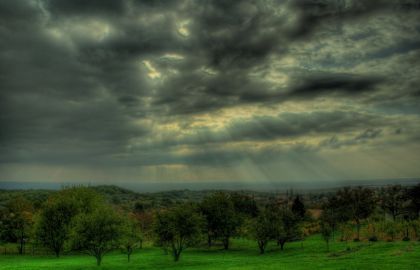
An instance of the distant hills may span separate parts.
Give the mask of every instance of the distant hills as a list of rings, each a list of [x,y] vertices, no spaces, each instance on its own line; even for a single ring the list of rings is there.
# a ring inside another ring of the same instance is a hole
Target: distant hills
[[[206,181],[208,182],[181,182],[181,181],[167,182],[114,182],[119,186],[127,190],[143,193],[152,192],[158,192],[178,190],[192,190],[196,191],[205,190],[241,190],[264,191],[274,191],[283,192],[287,190],[294,189],[302,193],[307,192],[313,192],[317,190],[325,190],[334,189],[345,186],[370,186],[374,187],[393,184],[410,185],[414,185],[420,182],[420,177],[418,178],[380,179],[351,180],[329,181],[311,181],[289,182],[267,182],[263,181],[245,182],[238,181],[216,182]],[[56,190],[60,189],[64,186],[80,185],[89,186],[107,186],[102,183],[92,183],[88,181],[82,182],[65,183],[49,182],[22,182],[4,181],[0,183],[0,189],[37,189]]]

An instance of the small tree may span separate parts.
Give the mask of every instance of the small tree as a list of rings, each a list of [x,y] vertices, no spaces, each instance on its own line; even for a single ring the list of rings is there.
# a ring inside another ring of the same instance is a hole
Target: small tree
[[[76,206],[70,200],[66,200],[62,198],[56,198],[58,199],[49,200],[45,205],[41,212],[37,221],[36,230],[36,234],[41,243],[45,246],[50,249],[55,253],[57,258],[63,250],[64,244],[67,239],[69,235],[70,225],[72,218],[76,215],[77,211]]]
[[[140,225],[137,220],[133,217],[129,216],[125,221],[123,225],[123,232],[122,236],[121,243],[123,250],[123,252],[127,255],[127,259],[129,263],[130,262],[130,258],[132,253],[133,253],[134,249],[141,246],[142,238],[142,234],[140,229]]]
[[[266,210],[260,212],[257,218],[253,224],[252,233],[253,231],[253,236],[257,241],[260,252],[260,254],[264,254],[265,250],[266,247],[270,240],[274,239],[275,237],[276,225],[276,218],[270,211]]]
[[[306,209],[305,206],[302,201],[300,196],[298,194],[293,201],[292,207],[291,209],[293,213],[294,213],[296,217],[300,218],[302,221],[304,218],[306,213]]]
[[[331,239],[332,235],[332,229],[329,223],[322,220],[320,226],[320,230],[322,237],[326,243],[327,247],[327,252],[329,252],[329,243]]]
[[[348,202],[349,208],[350,206],[352,218],[356,224],[356,231],[357,235],[354,241],[359,241],[360,237],[361,221],[369,217],[373,212],[375,208],[375,200],[373,196],[373,192],[371,189],[360,187],[358,187],[351,190],[351,196]]]
[[[346,231],[342,230],[342,229],[346,228],[345,224],[352,218],[352,214],[351,209],[349,206],[349,202],[352,200],[351,195],[351,190],[349,187],[345,187],[345,188],[338,190],[336,194],[329,198],[324,210],[328,211],[331,219],[331,224],[333,232],[333,238],[334,236],[334,230],[339,227],[341,234],[340,240],[344,242]]]
[[[406,207],[408,202],[407,194],[405,190],[399,185],[392,185],[381,189],[380,197],[381,199],[380,204],[381,208],[391,215],[393,221],[397,221],[395,220],[406,211]]]
[[[72,233],[73,245],[76,249],[85,251],[90,255],[96,257],[98,267],[101,263],[102,259],[105,254],[119,246],[119,241],[123,234],[123,228],[122,230],[123,220],[110,206],[102,205],[89,214],[81,214],[76,217],[74,229]]]
[[[174,261],[178,261],[182,252],[188,247],[196,243],[199,238],[201,230],[201,226],[203,221],[202,217],[198,214],[193,206],[188,204],[180,205],[174,208],[158,213],[155,221],[154,228],[159,244],[167,246],[171,248]]]
[[[3,216],[2,224],[3,230],[3,235],[5,236],[5,240],[18,243],[18,247],[17,247],[19,254],[23,254],[25,245],[32,229],[33,221],[33,209],[30,202],[21,196],[17,196],[9,201],[6,205],[6,210]]]
[[[302,235],[301,229],[299,225],[300,219],[294,215],[292,211],[286,206],[288,205],[283,205],[279,207],[275,205],[270,205],[267,211],[271,211],[275,216],[272,221],[274,228],[274,235],[278,245],[279,245],[282,251],[286,242],[294,240],[298,238]]]
[[[85,187],[73,187],[69,188],[66,188],[49,197],[42,209],[37,220],[35,233],[37,237],[43,245],[53,251],[58,258],[64,247],[65,243],[69,238],[70,230],[73,219],[76,215],[83,213],[88,213],[93,211],[101,201],[100,196],[94,191]]]
[[[409,209],[409,214],[413,220],[419,217],[420,215],[420,183],[415,186],[408,189],[407,194],[407,196],[409,200],[409,204],[407,208],[408,211]]]
[[[219,192],[205,198],[201,204],[201,210],[207,222],[206,222],[208,237],[208,245],[211,246],[211,240],[217,238],[221,238],[225,250],[229,249],[229,241],[232,236],[236,233],[239,226],[241,222],[240,216],[235,210],[235,206],[229,195],[223,192]]]

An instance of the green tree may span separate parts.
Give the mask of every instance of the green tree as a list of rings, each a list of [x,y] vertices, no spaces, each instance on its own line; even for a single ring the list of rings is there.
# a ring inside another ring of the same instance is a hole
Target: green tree
[[[200,235],[203,219],[192,205],[187,204],[183,204],[168,210],[159,212],[156,217],[154,227],[154,231],[158,240],[158,244],[168,246],[171,248],[172,254],[174,261],[179,261],[181,253],[188,247],[196,243]]]
[[[320,228],[321,235],[323,239],[326,243],[327,247],[327,252],[329,252],[329,245],[332,235],[332,228],[329,223],[328,221],[322,220],[321,219]]]
[[[284,208],[279,210],[279,222],[277,222],[277,229],[276,231],[278,244],[279,244],[282,251],[286,242],[291,241],[297,239],[301,236],[300,219],[294,215],[292,211],[288,208]]]
[[[373,212],[376,206],[373,192],[371,189],[360,187],[358,187],[351,190],[351,194],[350,199],[348,202],[349,208],[350,206],[352,218],[356,224],[356,231],[357,235],[354,241],[359,241],[360,237],[361,221],[369,217]]]
[[[61,252],[63,251],[64,243],[68,240],[71,222],[73,217],[77,214],[77,210],[75,205],[70,201],[58,199],[54,200],[49,200],[42,210],[37,221],[36,226],[36,234],[41,243],[46,247],[50,249],[55,253],[56,257],[59,257]]]
[[[235,210],[235,207],[233,202],[228,194],[223,192],[219,192],[207,197],[202,201],[201,206],[201,210],[206,220],[207,231],[208,237],[208,243],[210,247],[212,239],[220,238],[226,251],[229,247],[229,242],[231,237],[236,234],[238,228],[241,223],[241,218]]]
[[[140,247],[143,239],[143,237],[142,233],[140,229],[140,225],[139,223],[134,216],[128,216],[124,221],[123,227],[123,231],[122,235],[121,244],[123,251],[127,256],[128,263],[129,261],[130,263],[130,259],[132,252],[133,254],[134,249]]]
[[[252,232],[253,236],[256,240],[261,254],[263,254],[270,240],[272,240],[276,237],[275,232],[276,232],[277,218],[271,211],[266,209],[259,212],[258,216],[253,224]]]
[[[101,263],[104,255],[116,248],[120,246],[120,241],[123,234],[123,220],[117,212],[111,207],[107,205],[102,205],[88,213],[83,213],[75,217],[75,224],[72,232],[73,248],[80,250],[85,251],[90,255],[96,257],[98,267]]]
[[[305,217],[306,213],[306,209],[304,204],[302,201],[300,196],[298,194],[293,201],[291,210],[295,215],[297,217],[301,219],[302,221]]]
[[[18,250],[19,254],[23,254],[24,252],[25,243],[27,242],[31,232],[33,223],[33,209],[31,203],[22,196],[17,196],[10,200],[6,205],[6,209],[3,215],[2,226],[2,230],[3,238],[7,241],[14,242],[18,243]]]
[[[411,219],[415,219],[419,217],[420,215],[420,184],[417,184],[416,186],[409,188],[407,192],[407,196],[409,200],[409,204],[407,208],[411,217]]]
[[[259,210],[256,203],[255,199],[251,196],[245,194],[237,193],[239,192],[235,192],[231,194],[230,193],[230,198],[233,204],[236,213],[240,213],[240,214],[244,215],[245,218],[257,217]]]
[[[338,190],[336,194],[329,199],[326,208],[330,212],[330,216],[335,223],[331,223],[333,231],[336,227],[340,227],[341,235],[340,240],[342,241],[347,240],[348,228],[347,224],[352,218],[352,209],[350,205],[352,198],[352,191],[350,187],[345,187],[345,188]]]
[[[404,188],[401,187],[401,185],[391,185],[393,186],[388,186],[381,189],[380,196],[380,205],[383,210],[390,214],[394,222],[400,215],[406,213],[406,208],[408,201],[407,194]]]
[[[68,240],[73,219],[77,215],[82,213],[86,214],[91,212],[98,206],[101,201],[100,197],[94,190],[84,187],[73,187],[69,188],[66,188],[50,196],[41,210],[36,223],[36,233],[37,237],[43,245],[53,251],[58,258],[64,247],[65,242]]]
[[[266,207],[266,211],[270,212],[271,218],[271,222],[273,226],[273,238],[277,241],[277,245],[283,250],[286,242],[296,240],[302,236],[301,224],[301,219],[295,215],[286,203],[279,201],[274,201],[269,203]]]

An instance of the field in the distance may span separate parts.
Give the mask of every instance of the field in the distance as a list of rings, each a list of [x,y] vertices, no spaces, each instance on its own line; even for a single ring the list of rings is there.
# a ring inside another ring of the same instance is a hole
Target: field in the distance
[[[173,262],[171,255],[164,255],[161,249],[154,247],[146,247],[132,255],[131,263],[128,263],[124,254],[117,252],[105,256],[101,267],[97,267],[93,257],[82,255],[65,255],[58,259],[53,256],[36,256],[26,255],[22,256],[14,255],[0,255],[0,269],[4,270],[23,269],[58,269],[62,270],[91,269],[260,269],[378,269],[382,270],[391,269],[420,269],[420,242],[415,241],[405,242],[378,242],[374,243],[362,242],[351,242],[347,244],[343,242],[335,242],[331,244],[330,252],[326,252],[326,246],[319,235],[314,235],[302,242],[287,243],[283,252],[273,243],[268,247],[266,254],[259,256],[255,241],[237,239],[233,240],[232,250],[226,251],[221,250],[220,247],[187,249],[182,255],[180,262]]]

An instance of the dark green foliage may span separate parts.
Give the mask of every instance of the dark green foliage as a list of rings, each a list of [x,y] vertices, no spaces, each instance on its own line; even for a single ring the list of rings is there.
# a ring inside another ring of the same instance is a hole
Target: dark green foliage
[[[248,195],[238,193],[234,193],[230,194],[230,199],[232,200],[236,213],[240,213],[246,216],[247,217],[256,217],[258,214],[258,208],[256,202],[253,197],[252,197]]]
[[[355,221],[356,225],[357,236],[355,240],[357,241],[360,239],[360,235],[361,221],[369,217],[373,212],[375,208],[375,200],[373,191],[371,189],[360,187],[358,187],[351,190],[351,196],[349,199],[348,203],[350,207],[351,211],[352,219]]]
[[[78,250],[86,251],[90,255],[95,257],[98,265],[100,265],[104,255],[110,251],[120,246],[121,239],[124,233],[123,228],[123,220],[111,206],[107,205],[100,205],[91,212],[81,214],[76,217],[74,222],[74,226],[72,233],[73,247]]]
[[[418,184],[415,186],[410,188],[407,192],[407,196],[409,200],[409,204],[407,208],[408,211],[409,209],[409,214],[412,219],[414,219],[419,218],[420,214],[420,184]]]
[[[25,244],[28,240],[31,232],[33,221],[33,209],[31,203],[27,200],[21,196],[17,196],[12,199],[7,203],[4,211],[2,211],[0,228],[1,234],[1,239],[8,242],[14,242],[18,244],[18,250],[19,254],[23,254]]]
[[[265,253],[265,249],[270,240],[275,240],[276,236],[277,226],[279,226],[279,217],[275,215],[276,214],[272,212],[267,209],[262,210],[264,211],[260,211],[255,221],[252,225],[252,230],[253,236],[257,241],[258,246],[261,254]]]
[[[100,196],[96,192],[91,189],[83,187],[73,187],[69,188],[66,188],[51,196],[45,204],[39,215],[36,226],[36,234],[41,243],[46,247],[53,251],[58,258],[63,249],[64,245],[67,240],[68,240],[71,227],[74,217],[80,214],[86,214],[92,212],[100,204],[101,200]]]
[[[124,253],[127,254],[127,258],[128,262],[130,262],[130,258],[135,248],[140,247],[143,239],[143,237],[138,220],[135,219],[135,217],[130,215],[126,218],[125,218],[122,229],[121,246],[123,250]]]
[[[58,258],[63,249],[64,243],[68,240],[70,228],[70,224],[73,218],[77,213],[77,209],[74,203],[71,201],[62,200],[57,198],[57,199],[49,201],[44,207],[41,212],[37,223],[36,229],[36,233],[38,238],[42,244],[52,250]]]
[[[285,208],[280,210],[279,215],[280,213],[280,222],[277,227],[276,233],[277,235],[277,241],[283,251],[284,245],[286,242],[295,240],[300,239],[302,233],[301,230],[299,222],[300,222],[300,219],[294,215],[292,211],[287,208]]]
[[[400,186],[402,185],[391,185],[393,186],[388,186],[381,189],[380,196],[380,205],[383,210],[390,214],[394,222],[399,216],[400,216],[406,213],[406,209],[408,202],[407,194],[405,189]]]
[[[203,223],[203,219],[197,212],[196,208],[189,204],[182,204],[171,209],[159,212],[156,217],[154,227],[154,231],[157,239],[158,245],[171,249],[174,261],[178,261],[182,252],[188,247],[196,243],[200,236],[201,228]]]
[[[320,230],[322,238],[323,238],[326,243],[327,247],[327,253],[329,250],[329,244],[332,237],[333,230],[329,223],[323,220],[321,220],[320,226]]]
[[[329,222],[330,226],[335,227],[337,223],[343,224],[352,219],[356,225],[357,236],[354,240],[359,242],[360,234],[361,222],[372,214],[376,206],[376,203],[373,190],[367,188],[359,187],[353,188],[345,187],[345,188],[338,190],[335,196],[332,197],[324,207],[324,209],[328,209]],[[342,233],[342,239],[343,237],[343,231]]]
[[[289,207],[285,204],[276,202],[272,202],[266,206],[266,210],[268,214],[273,227],[272,232],[272,239],[275,240],[283,251],[285,243],[289,241],[293,241],[301,238],[302,234],[301,226],[301,219],[295,215]]]
[[[305,206],[302,201],[300,196],[298,194],[293,201],[292,207],[292,211],[295,215],[297,217],[303,220],[305,216],[306,212],[306,210]]]
[[[229,249],[229,242],[230,238],[236,234],[238,228],[241,223],[241,216],[236,212],[234,203],[233,202],[228,194],[223,192],[219,192],[207,197],[203,201],[200,206],[202,212],[206,220],[206,224],[208,237],[208,243],[210,247],[212,239],[221,239],[225,250]]]

